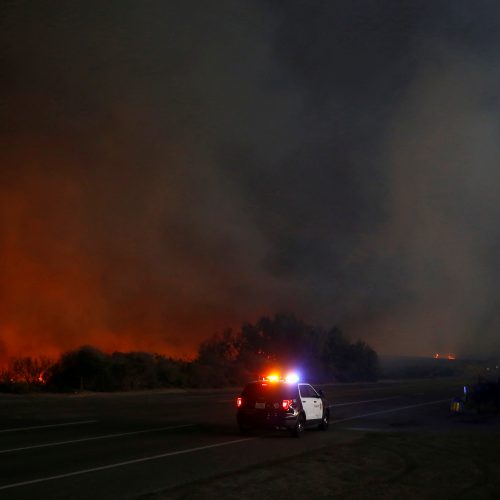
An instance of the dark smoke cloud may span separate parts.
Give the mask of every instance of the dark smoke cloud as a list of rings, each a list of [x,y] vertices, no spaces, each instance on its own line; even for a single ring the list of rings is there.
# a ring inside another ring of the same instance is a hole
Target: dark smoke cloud
[[[280,310],[293,311],[313,323],[340,324],[351,334],[373,343],[381,352],[427,354],[437,349],[474,354],[498,349],[499,203],[498,194],[498,36],[494,20],[500,12],[495,3],[403,2],[207,2],[58,2],[3,2],[1,10],[0,189],[0,354],[53,353],[87,342],[109,349],[149,349],[189,356],[202,338],[227,326]]]

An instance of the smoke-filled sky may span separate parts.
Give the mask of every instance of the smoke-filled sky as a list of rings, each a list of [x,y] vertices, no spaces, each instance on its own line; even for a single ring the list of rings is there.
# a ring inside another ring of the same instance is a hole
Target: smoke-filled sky
[[[36,354],[52,355],[88,343],[109,350],[149,349],[177,356],[191,356],[200,341],[215,332],[278,311],[292,312],[312,324],[340,325],[349,336],[366,340],[381,353],[427,355],[437,351],[472,355],[499,352],[500,343],[500,5],[495,1],[400,1],[229,0],[52,2],[3,0],[0,11],[0,357]]]

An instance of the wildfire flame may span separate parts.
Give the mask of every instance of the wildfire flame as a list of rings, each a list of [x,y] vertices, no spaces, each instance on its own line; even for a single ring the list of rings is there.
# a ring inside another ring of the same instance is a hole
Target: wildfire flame
[[[0,378],[11,383],[18,383],[32,385],[46,385],[47,381],[47,370],[53,363],[52,359],[41,357],[39,358],[26,357],[22,358],[13,358],[0,372]]]
[[[433,356],[434,359],[440,359],[455,360],[456,358],[457,357],[453,354],[447,353],[449,354],[444,355],[438,354],[440,353],[435,353]]]

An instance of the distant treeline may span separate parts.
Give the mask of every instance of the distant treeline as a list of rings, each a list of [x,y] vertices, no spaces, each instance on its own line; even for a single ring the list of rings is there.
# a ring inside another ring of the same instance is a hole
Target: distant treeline
[[[15,361],[9,370],[0,375],[0,390],[7,391],[39,388],[43,390],[68,391],[88,390],[95,391],[116,391],[161,388],[189,388],[238,386],[271,370],[297,370],[306,380],[315,382],[377,380],[379,372],[378,356],[372,348],[362,341],[351,342],[338,328],[326,329],[311,326],[291,315],[277,315],[273,318],[263,317],[254,324],[245,323],[239,331],[228,330],[214,336],[201,344],[196,359],[192,361],[179,360],[157,354],[137,352],[106,354],[91,346],[83,346],[76,350],[64,353],[57,362],[41,359],[24,358]]]
[[[454,377],[463,377],[476,381],[478,377],[487,380],[496,381],[500,375],[500,362],[498,355],[494,355],[490,358],[482,359],[454,359],[427,357],[384,356],[380,360],[380,372],[381,378],[388,379],[416,379],[431,378]]]

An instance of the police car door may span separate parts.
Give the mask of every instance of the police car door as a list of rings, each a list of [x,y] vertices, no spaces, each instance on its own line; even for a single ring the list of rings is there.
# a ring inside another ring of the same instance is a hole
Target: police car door
[[[308,384],[299,384],[299,387],[302,404],[306,415],[306,420],[321,419],[322,417],[322,404],[321,400],[317,395],[316,391]]]
[[[323,415],[323,403],[321,398],[313,387],[309,385],[310,391],[310,393],[312,396],[315,417],[314,418],[318,419],[322,419]]]

